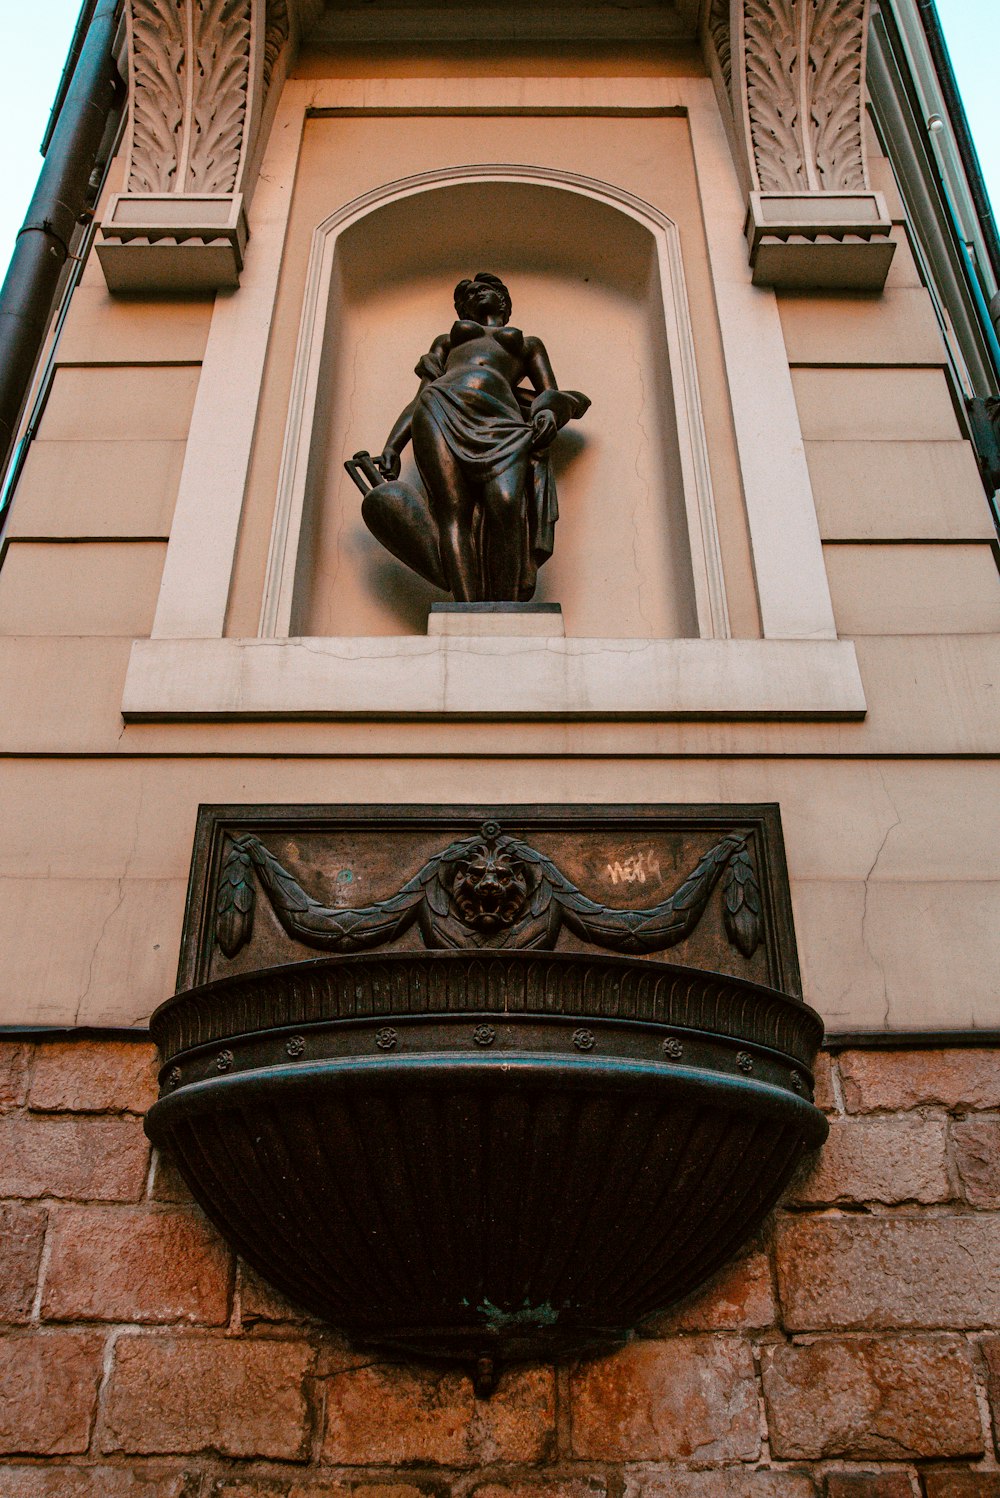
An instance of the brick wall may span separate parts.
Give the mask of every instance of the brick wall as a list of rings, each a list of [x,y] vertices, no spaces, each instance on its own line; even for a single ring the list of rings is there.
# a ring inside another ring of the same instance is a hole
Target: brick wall
[[[150,1161],[140,1116],[154,1096],[152,1053],[144,1044],[80,1041],[0,1046],[0,1498],[507,1498],[1000,1498],[1000,1051],[852,1051],[822,1061],[819,1100],[831,1115],[831,1139],[756,1244],[700,1294],[643,1329],[643,1335],[615,1356],[571,1369],[532,1368],[506,1374],[491,1401],[477,1402],[465,1376],[352,1352],[334,1333],[304,1318],[233,1259],[165,1160]]]

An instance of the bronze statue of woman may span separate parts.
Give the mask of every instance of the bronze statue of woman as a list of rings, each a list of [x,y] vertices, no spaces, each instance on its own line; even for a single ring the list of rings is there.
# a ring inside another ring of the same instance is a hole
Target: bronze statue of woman
[[[538,568],[551,555],[558,508],[547,450],[561,427],[587,410],[590,399],[576,391],[559,391],[543,342],[509,326],[511,299],[501,279],[482,271],[458,284],[453,295],[458,316],[449,333],[439,335],[417,364],[420,390],[396,421],[379,457],[360,452],[346,468],[364,492],[358,469],[376,484],[365,495],[361,511],[367,527],[389,551],[433,584],[451,592],[456,601],[527,601],[533,596]],[[400,454],[410,441],[426,497],[399,480]]]

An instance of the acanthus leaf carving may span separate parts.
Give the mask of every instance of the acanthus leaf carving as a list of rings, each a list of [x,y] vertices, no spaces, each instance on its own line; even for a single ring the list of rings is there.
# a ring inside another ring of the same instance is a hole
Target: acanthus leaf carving
[[[809,58],[812,83],[810,92],[811,118],[814,134],[813,149],[821,185],[828,190],[862,190],[866,187],[863,164],[861,94],[864,54],[864,0],[813,0]]]
[[[862,135],[862,97],[868,0],[743,0],[743,64],[745,71],[746,104],[753,160],[761,192],[768,193],[866,190]]]
[[[745,832],[729,832],[713,845],[669,897],[650,908],[626,909],[606,906],[587,897],[546,855],[488,821],[476,835],[458,840],[427,861],[392,897],[364,907],[327,907],[307,894],[258,837],[250,833],[234,839],[216,885],[217,943],[232,959],[251,937],[253,905],[244,893],[251,867],[286,935],[308,947],[329,952],[351,953],[393,943],[415,924],[426,948],[433,950],[481,947],[552,950],[562,927],[592,945],[620,953],[649,954],[675,946],[694,931],[720,878],[724,876],[724,925],[729,942],[749,959],[763,938],[761,895]]]
[[[798,85],[801,53],[797,10],[802,0],[747,0],[744,9],[744,37],[747,102],[755,162],[762,191],[803,191],[807,186],[800,126],[802,101]]]
[[[284,76],[281,57],[322,9],[322,0],[125,0],[129,62],[129,134],[125,190],[112,194],[101,223],[96,253],[111,292],[235,289],[239,285],[249,233],[247,210],[265,144],[266,98]]]
[[[185,111],[184,75],[189,57],[183,11],[184,0],[131,0],[132,102],[132,136],[128,187],[131,192],[155,193],[177,191]]]
[[[130,0],[132,131],[128,192],[154,194],[228,194],[237,190],[247,142],[252,53],[252,0]],[[289,30],[287,11],[270,22],[271,69]],[[276,0],[279,13],[286,0]],[[269,47],[266,35],[259,45]]]
[[[191,141],[187,164],[187,189],[203,193],[226,193],[234,190],[243,143],[249,81],[251,17],[249,0],[193,0],[194,41]]]

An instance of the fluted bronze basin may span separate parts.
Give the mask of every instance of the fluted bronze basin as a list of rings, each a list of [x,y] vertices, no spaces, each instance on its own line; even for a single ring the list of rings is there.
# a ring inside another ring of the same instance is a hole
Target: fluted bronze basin
[[[334,957],[263,970],[179,993],[156,1012],[151,1025],[163,1059],[161,1097],[146,1118],[149,1138],[173,1152],[192,1192],[229,1241],[271,1283],[357,1340],[477,1363],[484,1383],[494,1362],[557,1356],[614,1345],[641,1319],[686,1295],[732,1255],[774,1203],[803,1155],[826,1138],[827,1122],[813,1104],[811,1067],[823,1032],[819,1016],[798,1000],[735,978],[647,960],[542,952],[465,950]]]

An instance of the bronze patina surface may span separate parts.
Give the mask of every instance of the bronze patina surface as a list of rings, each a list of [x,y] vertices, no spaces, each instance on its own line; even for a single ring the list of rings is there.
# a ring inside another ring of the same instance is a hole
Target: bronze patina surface
[[[529,805],[387,806],[221,806],[200,808],[177,988],[325,953],[392,948],[413,951],[467,946],[567,951],[610,950],[642,957],[669,951],[671,960],[699,969],[724,972],[798,996],[801,992],[778,808],[766,805],[533,806]],[[495,915],[476,906],[497,902]]]
[[[150,1138],[172,1151],[197,1200],[248,1262],[295,1300],[363,1342],[468,1362],[485,1392],[499,1363],[593,1351],[622,1341],[638,1321],[687,1294],[738,1248],[774,1203],[806,1150],[822,1142],[828,1125],[812,1101],[812,1063],[823,1033],[820,1018],[802,1002],[776,807],[313,807],[203,807],[199,817],[178,991],[150,1023],[162,1055],[161,1095],[146,1119]]]
[[[506,285],[490,272],[481,272],[454,288],[456,319],[448,333],[440,334],[415,366],[420,390],[399,416],[378,457],[362,451],[344,466],[365,496],[361,512],[369,529],[394,556],[459,602],[531,600],[539,568],[552,554],[558,507],[548,451],[562,425],[584,415],[591,402],[580,392],[559,390],[543,341],[509,325],[512,308]],[[424,493],[400,480],[400,455],[411,444]]]

